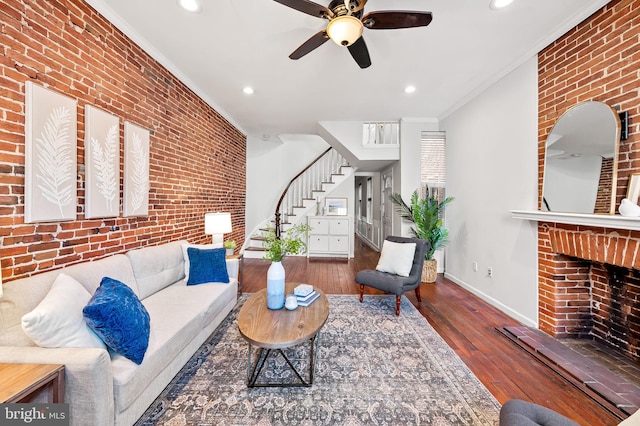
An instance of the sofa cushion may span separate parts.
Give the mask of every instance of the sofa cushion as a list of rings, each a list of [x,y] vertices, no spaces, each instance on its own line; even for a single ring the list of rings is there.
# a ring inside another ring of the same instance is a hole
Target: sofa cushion
[[[116,395],[116,412],[122,412],[144,391],[152,376],[166,368],[183,348],[208,325],[227,304],[235,304],[237,296],[236,279],[231,280],[234,285],[218,284],[189,286],[182,280],[141,301],[151,316],[151,326],[148,350],[143,363],[137,366],[118,355],[113,358],[114,392]]]
[[[190,269],[187,285],[194,285],[208,283],[229,283],[229,276],[227,271],[226,258],[226,251],[224,248],[208,249],[202,249],[189,247],[187,251],[189,259]]]
[[[406,277],[410,274],[413,263],[415,253],[416,245],[415,243],[398,243],[387,240],[384,240],[382,249],[379,261],[377,265],[376,270]]]
[[[104,341],[111,349],[138,364],[142,362],[149,343],[150,318],[148,313],[137,297],[129,287],[118,281],[105,276],[97,290],[83,310],[84,315],[88,324]]]
[[[108,275],[126,284],[137,294],[138,291],[130,262],[125,254],[116,254],[108,257],[88,262],[81,263],[19,279],[3,284],[3,296],[0,300],[0,346],[35,346],[34,342],[23,332],[21,319],[23,315],[33,310],[47,294],[58,276],[62,272],[73,278],[84,286],[90,294],[93,294],[100,284],[102,277]]]
[[[181,246],[185,241],[178,241],[129,251],[126,255],[130,261],[139,291],[138,295],[141,300],[170,285],[180,280],[184,277],[184,261]]]
[[[206,249],[223,248],[223,243],[199,244],[184,243],[180,246],[182,247],[183,257],[185,272],[185,280],[188,281],[189,277],[190,266],[190,262],[187,250],[191,247],[201,249]]]
[[[92,347],[106,349],[104,343],[87,324],[83,316],[82,310],[91,298],[91,294],[77,281],[64,273],[60,273],[46,296],[40,302],[36,308],[22,317],[22,327],[26,335],[32,339],[40,347]]]

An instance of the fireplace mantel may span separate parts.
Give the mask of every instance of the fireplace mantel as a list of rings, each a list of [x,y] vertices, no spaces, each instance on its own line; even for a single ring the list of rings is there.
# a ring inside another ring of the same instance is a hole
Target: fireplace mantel
[[[636,230],[640,230],[640,217],[627,217],[619,215],[599,215],[593,214],[571,213],[519,210],[511,210],[512,218],[526,220],[541,222],[550,222],[576,225],[600,227],[615,229]]]

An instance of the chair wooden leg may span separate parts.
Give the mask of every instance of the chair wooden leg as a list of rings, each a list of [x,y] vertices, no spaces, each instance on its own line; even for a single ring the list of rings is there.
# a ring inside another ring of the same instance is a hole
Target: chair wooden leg
[[[421,286],[419,286],[415,288],[415,294],[418,301],[419,302],[421,302],[420,287]]]
[[[364,285],[362,284],[360,284],[360,293],[359,300],[361,304],[363,301]]]
[[[396,310],[395,312],[396,316],[399,316],[400,312],[401,296],[396,296]]]

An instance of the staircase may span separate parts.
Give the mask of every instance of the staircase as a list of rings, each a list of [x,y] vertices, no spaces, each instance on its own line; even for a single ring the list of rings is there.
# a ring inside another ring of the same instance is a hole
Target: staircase
[[[303,222],[308,213],[315,214],[318,207],[329,193],[347,178],[356,171],[343,156],[333,148],[329,148],[308,165],[291,180],[283,192],[273,215],[264,221],[257,231],[245,242],[244,251],[244,258],[262,258],[264,253],[262,246],[263,239],[261,235],[261,231],[266,231],[267,226],[275,227],[277,236],[291,226]]]

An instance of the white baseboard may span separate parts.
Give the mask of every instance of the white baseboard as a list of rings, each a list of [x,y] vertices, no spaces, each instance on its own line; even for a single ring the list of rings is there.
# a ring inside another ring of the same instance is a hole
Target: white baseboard
[[[537,320],[533,320],[524,316],[505,305],[499,301],[471,286],[451,274],[445,272],[444,276],[448,279],[480,298],[501,311],[520,322],[522,324],[531,327],[538,328]]]

